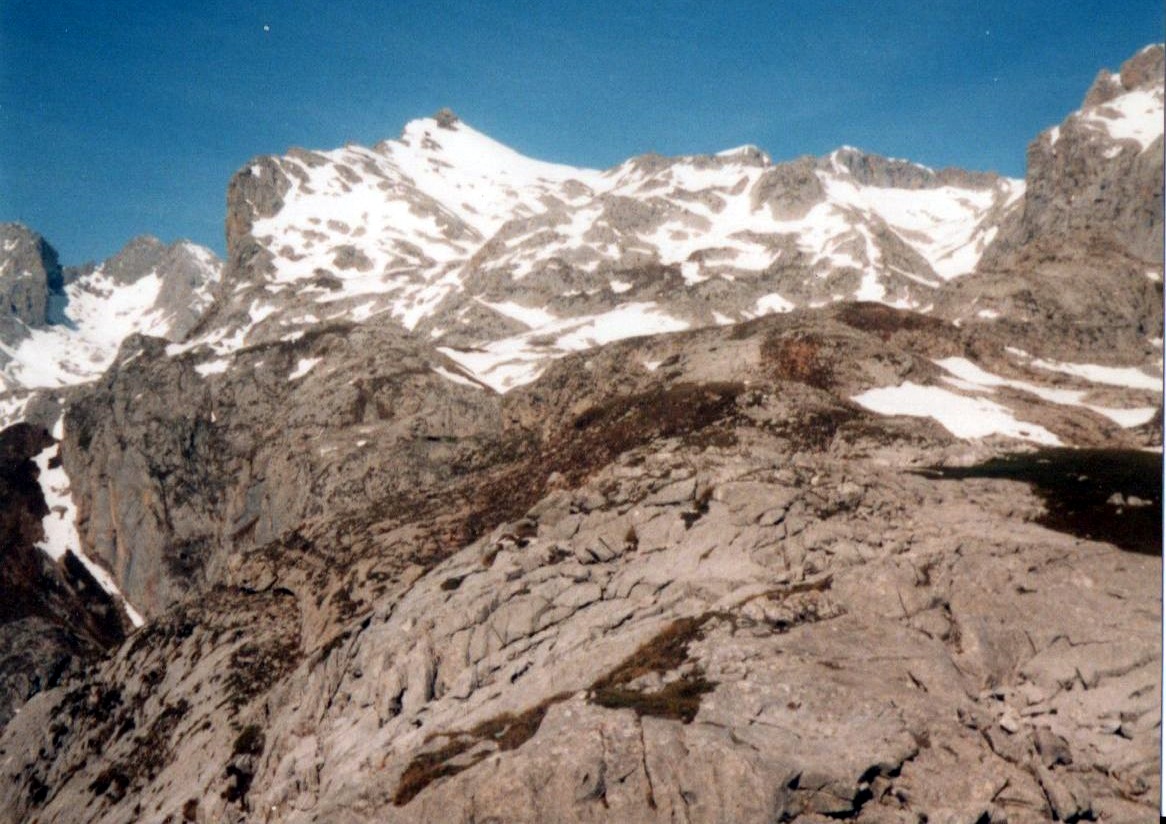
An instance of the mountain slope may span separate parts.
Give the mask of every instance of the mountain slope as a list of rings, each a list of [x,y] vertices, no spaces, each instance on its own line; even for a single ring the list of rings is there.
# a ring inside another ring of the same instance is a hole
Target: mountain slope
[[[848,401],[866,386],[945,382],[936,360],[990,347],[968,331],[907,312],[862,303],[617,343],[556,361],[539,380],[501,396],[435,376],[431,357],[389,326],[324,329],[314,340],[245,350],[249,368],[208,375],[195,403],[176,408],[171,385],[198,385],[194,374],[164,380],[162,369],[193,371],[194,357],[130,352],[115,381],[68,415],[64,453],[86,500],[102,500],[100,462],[130,470],[162,431],[174,432],[174,451],[156,455],[159,475],[125,474],[125,480],[174,496],[221,533],[180,595],[87,680],[35,696],[1,736],[0,806],[12,819],[134,821],[136,804],[164,819],[309,821],[550,820],[719,820],[942,818],[1138,818],[1153,801],[1157,667],[1156,559],[1051,530],[1041,518],[1047,504],[1028,486],[997,477],[942,481],[933,474],[977,462],[1013,441],[1006,436],[963,441],[932,421],[874,415]],[[1079,442],[1121,443],[1120,430],[1086,410],[1027,398],[1027,424]],[[1131,480],[1105,481],[1094,491],[1133,507],[1151,494]],[[138,419],[88,416],[146,391]],[[180,476],[167,463],[185,441],[184,414],[198,452]],[[54,733],[49,718],[80,719]],[[305,371],[291,391],[285,372]]]
[[[298,151],[253,162],[233,179],[229,193],[227,300],[198,332],[220,354],[242,344],[293,334],[319,320],[344,317],[360,321],[382,312],[440,344],[512,352],[483,365],[473,358],[457,358],[480,379],[501,390],[532,379],[545,362],[590,340],[598,342],[629,333],[612,329],[672,330],[733,321],[790,308],[851,298],[881,300],[903,306],[924,306],[944,279],[971,271],[1000,214],[1021,192],[1019,183],[987,175],[941,172],[843,149],[824,159],[775,164],[752,146],[704,158],[639,157],[603,173],[527,160],[447,114],[410,123],[399,140],[323,153]],[[529,337],[553,339],[549,344],[530,343]]]
[[[1112,364],[1160,361],[1163,331],[1162,299],[1163,229],[1163,46],[1152,44],[1126,62],[1117,76],[1103,70],[1086,96],[1083,107],[1037,137],[1029,146],[1025,195],[1000,226],[996,240],[985,252],[975,277],[955,282],[944,289],[936,304],[945,316],[1001,325],[1001,334],[1025,350],[1044,347],[1048,353]]]
[[[95,379],[111,364],[122,341],[133,332],[181,340],[210,304],[222,267],[211,251],[186,241],[166,246],[153,237],[140,237],[130,242],[120,253],[102,264],[61,270],[54,250],[43,238],[15,223],[0,226],[5,252],[0,258],[0,284],[9,277],[36,290],[26,301],[26,308],[3,316],[11,330],[0,342],[0,422],[12,423],[24,417],[31,390],[64,388]],[[8,302],[20,302],[13,294]]]

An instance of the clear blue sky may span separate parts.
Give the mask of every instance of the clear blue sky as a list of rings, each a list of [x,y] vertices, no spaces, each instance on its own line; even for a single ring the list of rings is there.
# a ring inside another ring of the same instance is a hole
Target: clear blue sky
[[[843,143],[936,166],[955,165],[1022,176],[1027,141],[1077,107],[1099,67],[1115,68],[1139,47],[1163,39],[1162,0],[979,0],[921,0],[592,3],[363,0],[202,0],[0,0],[0,220],[21,220],[45,235],[68,264],[110,256],[135,234],[152,233],[168,241],[187,237],[222,252],[225,190],[229,176],[252,156],[299,146],[327,148],[397,136],[405,122],[450,105],[466,122],[527,154],[570,164],[607,167],[639,152],[698,153],[754,142],[777,159],[825,153]]]

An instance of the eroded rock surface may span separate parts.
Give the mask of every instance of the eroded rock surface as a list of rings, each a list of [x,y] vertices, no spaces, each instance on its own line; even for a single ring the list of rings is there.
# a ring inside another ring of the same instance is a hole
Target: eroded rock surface
[[[976,463],[1005,445],[960,441],[929,420],[878,417],[848,402],[856,387],[937,371],[930,357],[976,343],[957,327],[877,307],[762,319],[742,326],[625,342],[557,362],[541,380],[498,401],[483,389],[434,396],[424,382],[410,395],[429,428],[461,403],[487,423],[445,431],[452,452],[407,452],[408,442],[393,440],[403,483],[371,483],[336,509],[301,509],[297,518],[225,545],[158,617],[89,677],[34,697],[4,731],[0,807],[11,820],[67,821],[83,809],[89,820],[452,821],[860,820],[1127,820],[1151,813],[1157,798],[1159,559],[1040,527],[1043,502],[1028,485],[1005,479],[936,480],[923,469]],[[307,375],[385,343],[353,332],[280,357],[322,356]],[[330,463],[305,455],[294,484],[269,468],[264,477],[326,496]],[[329,413],[322,381],[313,445],[334,444],[360,424]],[[1066,437],[1103,426],[1068,406],[1042,421]],[[402,422],[377,418],[366,404],[366,437],[388,437]],[[204,388],[211,406],[233,386],[229,373]],[[240,355],[277,364],[277,349]],[[494,400],[485,413],[472,393]]]

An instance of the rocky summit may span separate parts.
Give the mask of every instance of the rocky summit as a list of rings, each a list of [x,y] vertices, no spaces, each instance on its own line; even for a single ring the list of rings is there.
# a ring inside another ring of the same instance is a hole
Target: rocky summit
[[[874,156],[853,148],[778,163],[753,146],[697,157],[639,156],[604,172],[529,160],[445,111],[407,125],[397,141],[253,159],[228,184],[226,261],[193,244],[140,237],[107,262],[63,268],[48,242],[22,225],[0,228],[0,534],[0,822],[73,822],[939,822],[1138,821],[1154,815],[1160,794],[1163,54],[1154,44],[1096,80],[1078,111],[1032,140],[1025,181]]]

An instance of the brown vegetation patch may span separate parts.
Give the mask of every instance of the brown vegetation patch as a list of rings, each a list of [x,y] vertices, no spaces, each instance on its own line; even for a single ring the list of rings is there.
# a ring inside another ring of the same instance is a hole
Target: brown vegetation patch
[[[135,737],[130,755],[105,768],[89,785],[90,792],[97,796],[105,795],[115,802],[121,799],[131,790],[138,790],[156,779],[172,758],[172,744],[174,731],[182,720],[189,713],[190,705],[184,698],[174,704],[165,706],[145,731]],[[121,728],[128,733],[134,725],[122,723]]]
[[[688,662],[688,645],[702,635],[704,625],[717,613],[707,613],[701,616],[677,619],[646,643],[614,670],[594,683],[590,691],[590,701],[610,709],[632,709],[640,716],[647,715],[679,720],[686,724],[692,721],[699,710],[702,695],[712,691],[716,684],[705,679],[700,669],[695,669],[653,691],[635,689],[629,685],[641,677],[655,673],[662,674],[676,671]]]
[[[299,659],[299,638],[274,637],[264,643],[246,642],[232,653],[225,682],[229,701],[232,707],[237,710],[268,689],[293,668]]]
[[[345,559],[405,523],[415,525],[407,546],[391,557],[397,572],[413,564],[429,569],[503,523],[519,521],[552,487],[572,489],[626,453],[662,438],[678,438],[689,447],[702,448],[735,444],[734,428],[739,420],[738,399],[746,390],[742,383],[717,382],[708,384],[684,383],[606,399],[547,434],[517,428],[501,443],[487,443],[449,467],[451,484],[441,490],[423,489],[386,499],[379,505],[334,518],[327,536],[317,536],[309,561],[323,579],[332,574],[326,559],[334,546],[346,546]],[[262,550],[274,562],[287,564],[283,538]],[[526,535],[511,536],[519,549],[528,542]],[[493,554],[486,551],[481,563],[491,565]],[[452,579],[445,583],[446,592],[458,585]],[[353,599],[364,598],[363,591],[352,590]]]
[[[792,336],[769,335],[761,344],[761,360],[776,380],[793,381],[827,391],[834,383],[834,369],[824,356],[822,342],[815,334],[799,333]]]
[[[898,332],[929,332],[935,334],[945,334],[950,328],[947,323],[937,318],[876,303],[859,302],[847,304],[841,308],[837,315],[840,321],[853,328],[876,335],[886,342]]]
[[[858,417],[860,413],[853,408],[838,406],[806,410],[779,422],[773,428],[774,434],[787,439],[795,446],[802,449],[819,452],[827,449],[833,442],[835,437],[845,426]]]
[[[667,387],[656,387],[646,392],[616,397],[595,406],[578,416],[566,431],[534,446],[527,454],[473,484],[469,490],[471,511],[453,535],[459,546],[465,545],[501,523],[521,517],[547,492],[547,478],[557,473],[563,486],[576,486],[626,452],[661,438],[692,438],[736,419],[737,397],[746,390],[742,383],[719,382],[707,384],[679,384]],[[447,550],[435,562],[446,556]]]
[[[512,750],[521,746],[537,732],[549,707],[565,699],[567,695],[557,695],[518,715],[507,713],[481,723],[469,731],[441,734],[450,740],[438,749],[418,754],[403,772],[392,802],[397,806],[404,806],[434,781],[454,775],[472,767],[495,752]],[[455,763],[455,759],[468,753],[480,744],[495,745],[482,747],[480,752],[473,753]]]

